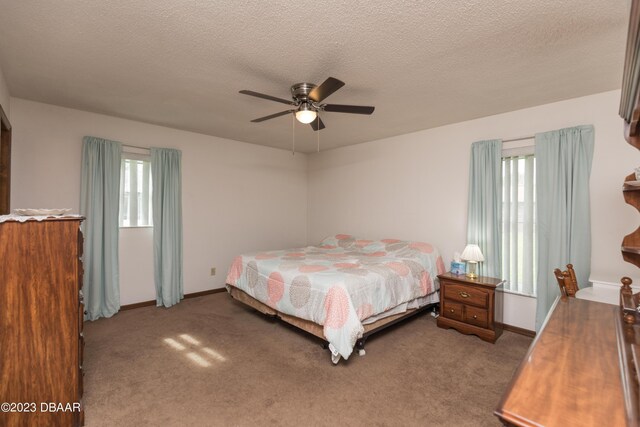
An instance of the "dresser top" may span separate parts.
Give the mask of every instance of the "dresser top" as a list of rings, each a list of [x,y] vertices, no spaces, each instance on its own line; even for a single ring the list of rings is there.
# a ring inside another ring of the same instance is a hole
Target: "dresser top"
[[[45,221],[68,221],[72,220],[76,221],[86,219],[83,216],[75,214],[70,214],[58,216],[28,216],[20,215],[11,214],[7,215],[0,215],[0,223],[9,222],[17,222],[24,223],[22,222]]]
[[[504,395],[496,413],[500,418],[517,426],[624,426],[626,422],[624,401],[619,364],[615,323],[615,316],[619,314],[619,307],[573,298],[559,298],[554,305],[545,325],[528,351]]]

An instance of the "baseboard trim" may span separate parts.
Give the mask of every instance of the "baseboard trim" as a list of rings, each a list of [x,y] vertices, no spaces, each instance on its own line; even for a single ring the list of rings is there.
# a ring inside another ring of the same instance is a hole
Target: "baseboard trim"
[[[200,297],[202,296],[224,292],[226,291],[226,288],[216,288],[218,289],[213,289],[197,292],[186,294],[184,295],[184,299]],[[129,304],[121,306],[119,310],[127,310],[156,305],[156,300],[148,300],[150,301],[145,301],[137,303]]]
[[[151,300],[149,301],[145,301],[137,303],[130,304],[124,305],[120,307],[120,311],[134,309],[149,306],[155,306],[156,302],[155,300]]]
[[[535,338],[537,332],[526,329],[506,324],[502,324],[504,330],[522,335],[533,338]]]
[[[197,292],[186,294],[184,296],[185,299],[190,298],[194,298],[212,294],[226,292],[226,288],[222,287],[224,288],[219,288],[213,289]]]

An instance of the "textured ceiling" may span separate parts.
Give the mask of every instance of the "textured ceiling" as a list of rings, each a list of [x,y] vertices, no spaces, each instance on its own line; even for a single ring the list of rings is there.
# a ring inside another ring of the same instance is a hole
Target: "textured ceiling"
[[[288,149],[292,140],[292,117],[285,116],[257,124],[249,120],[286,109],[285,105],[239,94],[243,88],[289,99],[289,87],[296,82],[320,83],[330,75],[347,83],[324,102],[377,106],[373,116],[327,113],[322,116],[327,128],[319,132],[323,149],[358,143],[569,98],[620,88],[629,4],[629,0],[523,0],[411,1],[407,0],[335,1],[299,0],[245,1],[163,0],[56,1],[0,0],[0,64],[12,96],[254,143]],[[308,125],[296,125],[296,150],[310,152],[316,148],[316,135]]]

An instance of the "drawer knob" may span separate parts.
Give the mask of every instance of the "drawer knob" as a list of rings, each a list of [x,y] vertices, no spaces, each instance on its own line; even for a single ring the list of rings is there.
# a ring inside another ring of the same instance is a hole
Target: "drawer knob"
[[[450,312],[453,313],[456,311],[454,309],[450,309]]]
[[[469,298],[470,296],[471,295],[466,292],[459,292],[459,295],[463,298]]]
[[[477,315],[473,315],[473,319],[477,319]]]

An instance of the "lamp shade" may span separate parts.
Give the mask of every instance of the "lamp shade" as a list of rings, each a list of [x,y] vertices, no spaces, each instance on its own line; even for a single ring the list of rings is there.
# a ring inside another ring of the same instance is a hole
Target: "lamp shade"
[[[468,244],[461,255],[461,258],[466,261],[479,262],[484,261],[484,257],[478,245],[474,244]]]
[[[300,106],[298,110],[295,114],[297,120],[302,123],[306,124],[310,123],[316,119],[317,115],[316,111],[312,109],[305,103]]]

